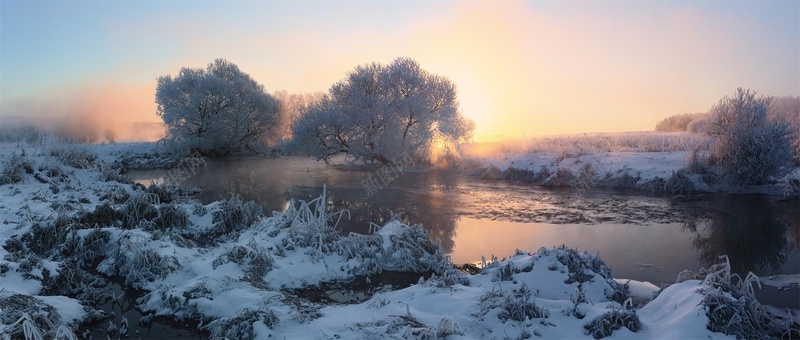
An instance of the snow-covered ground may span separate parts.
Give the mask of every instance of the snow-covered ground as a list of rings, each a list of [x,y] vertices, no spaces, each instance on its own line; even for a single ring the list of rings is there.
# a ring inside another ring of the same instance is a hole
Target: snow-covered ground
[[[698,158],[708,151],[710,140],[705,136],[689,133],[639,132],[629,133],[582,135],[571,135],[535,138],[527,141],[505,142],[466,145],[462,150],[462,157],[466,161],[468,173],[484,178],[506,179],[550,186],[564,186],[584,190],[596,187],[635,189],[679,193],[694,191],[715,191],[756,192],[775,195],[800,194],[800,168],[791,169],[787,175],[775,179],[775,184],[753,187],[732,186],[721,183],[711,169],[691,170],[691,164],[699,164]]]
[[[800,336],[797,324],[768,317],[749,291],[750,284],[734,285],[723,266],[660,290],[648,283],[616,280],[599,257],[567,248],[521,250],[508,259],[485,259],[479,274],[468,275],[455,269],[440,246],[429,240],[423,227],[393,221],[372,228],[372,235],[343,235],[336,230],[336,222],[348,214],[327,212],[325,193],[311,202],[295,202],[285,211],[265,215],[257,205],[234,198],[205,205],[161,187],[144,187],[127,183],[113,163],[121,154],[142,152],[147,147],[133,144],[93,146],[43,144],[22,149],[11,145],[0,146],[0,263],[0,338],[36,337],[36,332],[48,338],[74,331],[83,321],[105,322],[106,315],[93,303],[107,295],[92,277],[99,274],[121,278],[127,286],[144,291],[137,305],[143,312],[199,322],[201,329],[214,338],[469,338],[580,338],[584,337],[649,338],[718,338],[787,335]],[[421,277],[418,283],[399,290],[379,289],[366,301],[350,303],[317,302],[304,298],[298,291],[375,275],[383,271],[398,271]],[[795,282],[797,278],[774,277],[769,280]],[[672,162],[667,154],[662,162]]]

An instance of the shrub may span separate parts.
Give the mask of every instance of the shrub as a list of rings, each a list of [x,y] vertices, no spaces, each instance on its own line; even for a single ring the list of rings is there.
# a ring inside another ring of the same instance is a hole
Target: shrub
[[[157,195],[145,193],[139,193],[129,198],[128,200],[119,211],[119,220],[120,218],[122,228],[129,229],[135,228],[143,221],[151,221],[158,217],[158,210],[152,205],[160,203]]]
[[[172,187],[165,185],[160,185],[152,181],[151,183],[145,190],[146,193],[153,194],[158,197],[159,202],[164,203],[170,203],[175,199],[175,195],[171,189],[176,187]]]
[[[504,321],[510,319],[516,321],[524,321],[528,319],[541,318],[547,318],[549,314],[547,310],[535,304],[535,299],[531,301],[532,292],[524,282],[512,295],[506,297],[505,301],[502,306],[503,310],[498,314],[498,318]]]
[[[244,271],[246,275],[245,279],[256,287],[266,288],[262,278],[274,267],[274,260],[269,254],[266,249],[258,245],[254,239],[249,242],[247,246],[235,245],[224,253],[214,260],[212,264],[215,269],[219,266],[227,263],[232,262],[245,267]]]
[[[666,182],[665,181],[664,190],[672,193],[683,194],[690,193],[695,191],[695,187],[694,183],[689,176],[687,169],[679,169],[678,171],[674,172]]]
[[[549,186],[558,187],[573,187],[578,183],[578,179],[569,169],[565,168],[558,168],[555,173],[550,176],[545,182],[544,184]]]
[[[112,255],[105,259],[97,268],[108,275],[117,275],[125,277],[125,286],[141,289],[149,282],[165,277],[169,273],[178,269],[179,265],[178,260],[174,256],[164,255],[160,255],[146,245],[149,240],[142,235],[133,233],[129,231],[122,234],[118,244]]]
[[[710,154],[710,162],[723,167],[730,179],[740,184],[767,184],[771,176],[779,176],[789,163],[792,156],[792,147],[791,142],[793,135],[787,123],[781,120],[773,121],[768,120],[768,114],[770,99],[762,96],[756,98],[756,92],[739,88],[733,96],[723,98],[710,110],[711,124],[708,134],[714,139]]]
[[[679,132],[688,131],[688,126],[693,122],[704,117],[707,114],[703,113],[696,113],[692,114],[686,113],[688,114],[680,114],[671,116],[664,119],[656,124],[655,131],[674,132]]]
[[[132,184],[133,182],[129,177],[122,174],[122,166],[117,163],[112,164],[102,164],[100,167],[100,179],[105,182],[115,181],[119,183]]]
[[[255,339],[255,334],[253,328],[254,322],[260,322],[270,328],[274,327],[279,321],[275,313],[268,309],[263,309],[255,310],[245,309],[231,317],[225,317],[219,318],[208,323],[203,328],[211,333],[211,338],[216,339]]]
[[[60,316],[53,306],[49,305],[30,295],[16,294],[12,294],[4,291],[0,291],[0,308],[3,312],[0,315],[0,336],[4,338],[17,339],[44,339],[43,335],[55,331],[61,323]]]
[[[116,211],[107,201],[101,205],[96,206],[93,212],[85,212],[77,219],[80,223],[92,226],[96,226],[105,227],[113,225],[116,221],[118,216]]]
[[[56,253],[55,249],[65,243],[68,233],[66,228],[59,227],[54,223],[45,223],[47,224],[34,223],[28,232],[22,235],[21,240],[26,245],[29,250],[38,255],[47,256]]]
[[[185,228],[188,224],[188,213],[182,208],[172,203],[167,204],[162,204],[158,210],[158,216],[155,220],[156,225],[162,230],[173,228]]]
[[[108,231],[103,230],[99,228],[95,228],[88,234],[82,238],[81,246],[79,247],[80,251],[81,259],[83,263],[91,263],[105,256],[106,247],[110,239],[110,235]]]
[[[220,208],[212,212],[212,221],[218,229],[222,229],[223,233],[240,230],[252,226],[260,217],[262,213],[262,207],[252,201],[245,202],[237,195],[229,199],[221,201]]]
[[[512,181],[527,183],[533,183],[536,179],[536,174],[534,171],[523,169],[518,169],[510,166],[507,170],[502,173],[502,179]]]
[[[587,334],[591,335],[596,339],[600,339],[611,335],[613,331],[625,327],[634,332],[638,331],[643,327],[637,315],[634,310],[628,310],[624,305],[621,309],[608,312],[584,325]]]
[[[719,256],[724,262],[713,265],[708,269],[703,268],[697,274],[686,270],[678,275],[678,282],[690,279],[698,279],[703,280],[703,286],[700,291],[704,296],[703,303],[706,307],[706,313],[709,319],[708,329],[714,332],[718,332],[744,339],[789,338],[797,338],[800,334],[797,322],[788,319],[782,322],[774,317],[756,300],[753,289],[754,282],[760,286],[759,278],[751,272],[743,279],[737,274],[732,274],[728,255]]]
[[[25,177],[25,174],[33,174],[33,162],[25,156],[13,153],[8,162],[7,166],[3,171],[0,177],[0,185],[5,184],[18,183],[23,181]]]
[[[93,164],[97,157],[88,151],[83,147],[60,139],[55,137],[53,137],[45,143],[47,143],[48,154],[55,157],[65,164],[78,169],[89,169]]]

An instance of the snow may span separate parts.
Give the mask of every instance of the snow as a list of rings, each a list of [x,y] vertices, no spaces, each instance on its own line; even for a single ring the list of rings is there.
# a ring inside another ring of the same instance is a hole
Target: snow
[[[639,281],[628,279],[614,279],[617,283],[629,286],[629,293],[635,304],[638,301],[643,302],[647,302],[651,301],[654,295],[658,292],[660,288],[649,282],[645,281]]]
[[[800,274],[785,274],[781,275],[774,275],[766,277],[759,277],[761,284],[769,285],[781,289],[800,289]]]
[[[238,207],[233,204],[212,203],[197,210],[198,202],[156,203],[159,207],[170,203],[188,212],[188,225],[178,228],[144,230],[144,223],[130,230],[121,230],[119,222],[96,229],[109,233],[99,271],[113,275],[127,275],[126,283],[145,291],[137,307],[146,312],[200,321],[212,336],[271,338],[382,338],[413,337],[492,338],[535,336],[545,338],[590,338],[587,324],[613,314],[639,319],[641,329],[620,328],[610,331],[613,338],[728,338],[724,334],[708,331],[702,281],[687,281],[666,287],[655,299],[650,300],[658,288],[647,282],[614,279],[599,257],[564,247],[560,248],[520,251],[506,259],[490,259],[478,275],[466,275],[455,270],[440,247],[429,240],[421,226],[407,225],[395,220],[378,227],[373,235],[340,235],[330,226],[336,217],[318,205],[327,201],[324,194],[316,200],[289,207],[286,211],[226,230],[214,221],[213,214]],[[29,235],[33,221],[47,226],[60,216],[70,218],[77,238],[85,239],[93,228],[73,223],[102,202],[120,210],[125,201],[114,201],[112,193],[136,195],[142,191],[127,184],[101,181],[98,168],[76,169],[40,152],[29,151],[27,156],[34,164],[34,173],[57,167],[65,174],[50,183],[41,183],[28,173],[22,182],[0,185],[0,244]],[[43,287],[43,268],[55,276],[69,258],[56,254],[67,242],[62,240],[43,254],[22,253],[40,259],[26,278],[22,263],[27,260],[0,247],[0,265],[9,268],[0,278],[0,291],[31,296],[54,308],[64,323],[73,328],[88,316],[78,300],[63,296],[39,296]],[[294,294],[293,289],[318,287],[323,283],[348,281],[364,275],[373,275],[386,270],[398,270],[419,276],[433,271],[433,276],[409,287],[392,291],[380,290],[365,302],[346,304],[310,302]],[[678,152],[635,156],[622,153],[608,153],[562,160],[561,165],[577,169],[582,163],[607,161],[616,164],[608,171],[636,171],[643,178],[660,176],[686,155]],[[123,152],[147,152],[142,144],[90,146],[99,156],[96,163],[111,163]],[[215,243],[195,247],[181,246],[176,240],[193,240],[220,231]],[[3,171],[14,148],[0,147]],[[543,165],[541,157],[533,156],[522,161],[532,168]],[[14,328],[8,322],[0,326],[0,336],[10,335]],[[797,278],[769,278],[775,285]],[[626,303],[628,297],[641,303]]]
[[[640,318],[651,337],[655,337],[668,339],[731,338],[718,333],[709,332],[705,327],[709,320],[705,313],[705,308],[702,303],[703,295],[697,292],[702,286],[702,281],[691,280],[675,284],[666,289],[655,299],[643,307],[639,311]]]
[[[60,316],[61,320],[68,323],[73,324],[82,320],[85,318],[85,314],[83,306],[79,300],[70,298],[63,296],[37,296],[38,299],[47,304],[54,307],[57,312]]]
[[[774,183],[766,185],[731,186],[704,180],[703,171],[716,173],[721,170],[710,167],[695,173],[691,165],[706,156],[711,145],[709,137],[693,133],[637,132],[633,133],[568,135],[485,144],[467,145],[462,148],[462,156],[470,165],[467,170],[480,177],[496,178],[499,174],[487,175],[480,170],[494,169],[498,171],[519,170],[531,173],[540,173],[542,169],[547,169],[550,175],[533,181],[538,184],[559,186],[566,184],[554,181],[558,170],[567,170],[578,178],[567,185],[580,189],[595,187],[634,188],[652,191],[662,191],[673,175],[679,174],[691,181],[692,191],[722,191],[760,193],[772,195],[792,195],[798,192],[797,180],[800,176],[800,167],[795,166],[780,178],[773,178]],[[668,190],[681,191],[681,182],[674,184]],[[588,175],[580,176],[590,168]],[[531,179],[520,179],[527,182]]]

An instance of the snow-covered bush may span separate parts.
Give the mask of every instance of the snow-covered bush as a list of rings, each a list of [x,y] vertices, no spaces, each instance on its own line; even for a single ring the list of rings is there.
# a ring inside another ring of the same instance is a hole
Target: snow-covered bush
[[[254,339],[255,335],[253,325],[256,321],[262,323],[267,327],[272,328],[278,324],[279,320],[275,313],[267,308],[255,310],[245,309],[231,317],[224,317],[216,319],[203,326],[203,329],[209,331],[212,339]]]
[[[119,240],[111,254],[102,262],[98,266],[98,270],[108,275],[117,275],[125,278],[125,285],[127,286],[141,289],[149,282],[164,277],[171,272],[179,268],[178,260],[174,256],[168,255],[161,255],[148,247],[148,239],[145,235],[135,231],[126,231],[121,234]]]
[[[45,257],[56,253],[61,245],[65,243],[68,234],[68,230],[62,226],[58,226],[57,223],[49,222],[38,223],[37,222],[32,224],[28,232],[27,232],[21,236],[21,240],[25,245],[28,250],[34,253]]]
[[[677,282],[693,279],[703,280],[703,287],[700,292],[704,295],[703,302],[709,321],[707,326],[709,330],[747,339],[763,338],[796,338],[800,336],[800,329],[798,324],[790,318],[779,320],[772,315],[756,300],[753,289],[754,284],[760,285],[759,279],[751,271],[744,280],[737,274],[731,274],[731,269],[728,257],[724,255],[719,257],[725,261],[714,265],[707,269],[703,268],[697,273],[686,271],[680,273]]]
[[[473,175],[480,179],[489,180],[501,179],[503,176],[503,172],[497,167],[493,165],[490,165],[486,167],[479,167],[473,171]]]
[[[606,292],[606,299],[620,303],[624,303],[629,297],[628,287],[616,282],[611,275],[611,270],[599,256],[590,254],[587,252],[580,253],[576,250],[562,245],[551,250],[542,247],[537,253],[537,256],[546,256],[555,253],[558,262],[567,267],[568,275],[567,284],[575,282],[583,284],[584,283],[593,280],[596,275],[604,279],[607,284],[611,287],[612,291]]]
[[[122,228],[129,229],[137,227],[142,221],[152,221],[158,217],[158,210],[154,205],[159,204],[158,196],[147,193],[137,193],[129,198],[127,202],[119,209],[118,214]]]
[[[596,339],[600,339],[611,335],[613,331],[625,327],[634,332],[638,331],[643,327],[635,311],[627,308],[625,303],[621,308],[607,312],[601,316],[584,325],[587,334],[591,335]]]
[[[83,211],[85,212],[80,213],[78,219],[79,223],[95,227],[95,226],[102,227],[112,226],[118,219],[117,211],[107,202],[104,203],[96,206],[93,212]]]
[[[275,98],[265,92],[263,85],[259,84],[234,64],[223,59],[217,59],[205,68],[182,68],[179,74],[174,79],[170,75],[158,77],[156,93],[157,113],[168,127],[168,133],[164,140],[171,151],[176,154],[185,154],[196,152],[205,155],[222,156],[241,153],[262,152],[266,142],[273,142],[276,138],[274,129],[279,121],[279,103]]]
[[[786,122],[781,120],[769,121],[768,116],[770,98],[761,96],[756,98],[756,92],[739,88],[733,96],[722,98],[710,111],[711,124],[708,133],[714,140],[710,154],[710,163],[722,166],[731,180],[738,184],[767,184],[771,176],[779,176],[787,169],[792,157],[792,142],[793,134]]]
[[[107,231],[99,228],[95,228],[81,239],[81,244],[79,248],[79,255],[80,263],[90,264],[99,259],[101,259],[105,256],[106,248],[110,239],[110,233]]]
[[[258,221],[262,214],[262,207],[252,201],[245,202],[237,195],[229,199],[221,201],[218,209],[212,212],[212,220],[218,233],[227,233],[247,228],[251,226]]]
[[[548,186],[559,187],[572,187],[576,186],[578,182],[578,178],[567,168],[559,168],[543,183]]]
[[[33,166],[33,161],[22,155],[14,152],[8,161],[0,176],[0,185],[22,182],[25,178],[25,174],[33,174],[34,171]]]
[[[158,209],[158,216],[155,220],[155,224],[162,230],[173,228],[185,228],[188,224],[188,214],[182,207],[170,202],[169,204],[161,204]]]
[[[692,192],[696,190],[694,183],[690,177],[689,171],[686,169],[679,169],[678,171],[674,172],[666,182],[665,181],[664,190],[668,192],[680,194],[684,194]]]
[[[0,308],[3,312],[0,315],[0,337],[11,339],[45,339],[44,335],[49,333],[54,334],[61,324],[61,318],[54,307],[43,302],[33,296],[20,294],[14,294],[0,290]]]
[[[505,301],[502,305],[503,310],[498,314],[498,318],[504,321],[510,319],[516,321],[524,321],[537,318],[547,318],[549,315],[547,310],[535,304],[535,299],[531,300],[533,293],[524,281],[520,288],[505,297]]]
[[[102,181],[107,182],[115,181],[119,183],[125,183],[129,184],[133,183],[131,179],[127,176],[122,174],[122,169],[120,164],[116,163],[108,164],[105,163],[100,166],[100,177]]]
[[[397,221],[392,221],[383,226],[377,233],[384,239],[384,255],[379,259],[381,267],[385,270],[412,272],[433,272],[439,275],[447,274],[454,275],[452,283],[469,284],[463,279],[463,275],[455,270],[441,246],[430,239],[421,225],[406,226]]]
[[[253,238],[246,246],[235,245],[215,259],[212,264],[215,269],[219,266],[231,262],[235,263],[244,268],[246,276],[245,279],[253,285],[257,287],[264,287],[263,276],[273,268],[274,264],[274,260],[266,249],[258,245]]]
[[[176,195],[174,190],[180,187],[178,187],[155,183],[156,182],[151,182],[149,186],[145,190],[146,193],[152,194],[157,196],[158,202],[165,203],[171,203],[175,199]]]
[[[537,176],[535,172],[531,170],[523,169],[518,169],[510,166],[507,170],[502,172],[502,179],[512,181],[519,182],[530,183],[535,181]]]
[[[707,113],[688,113],[682,114],[673,115],[662,120],[657,123],[655,127],[655,131],[674,132],[681,132],[688,131],[688,125],[695,121],[704,117]]]
[[[55,157],[63,163],[69,166],[79,169],[88,169],[92,167],[97,157],[97,156],[90,152],[83,146],[53,137],[52,139],[46,142],[46,146],[47,154]]]
[[[770,115],[773,120],[781,120],[787,122],[792,130],[794,135],[792,139],[793,155],[793,159],[796,165],[800,165],[800,97],[796,96],[792,97],[781,96],[773,98],[770,104]]]

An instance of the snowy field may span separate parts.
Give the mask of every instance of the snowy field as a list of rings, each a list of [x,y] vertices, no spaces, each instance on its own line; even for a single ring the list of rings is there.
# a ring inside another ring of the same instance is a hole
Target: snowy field
[[[462,150],[462,157],[469,164],[468,171],[473,175],[489,179],[505,179],[557,187],[572,187],[582,191],[596,187],[663,191],[682,193],[692,191],[756,192],[774,195],[796,194],[800,193],[797,183],[800,179],[800,168],[795,168],[782,178],[775,178],[773,184],[755,187],[737,187],[718,183],[713,170],[701,167],[699,159],[708,152],[711,141],[706,135],[682,132],[633,132],[625,133],[566,135],[534,138],[528,140],[466,145]]]
[[[319,338],[326,339],[381,338],[466,339],[489,338],[674,338],[799,337],[797,310],[770,314],[753,297],[753,289],[758,289],[758,278],[732,278],[724,258],[719,265],[697,274],[687,272],[663,289],[644,282],[616,279],[600,258],[568,248],[518,250],[512,258],[486,258],[473,276],[456,269],[439,245],[430,241],[422,225],[406,225],[396,221],[371,226],[371,235],[344,235],[337,231],[337,221],[349,217],[347,212],[327,212],[324,188],[317,200],[293,202],[286,211],[265,213],[257,205],[234,198],[205,205],[167,187],[133,185],[120,172],[118,158],[147,154],[148,144],[70,145],[51,141],[23,148],[10,144],[0,145],[0,246],[0,338],[69,338],[85,322],[108,324],[109,336],[120,337],[148,320],[128,320],[128,324],[109,324],[107,312],[98,309],[97,301],[118,298],[96,284],[98,275],[113,277],[142,292],[136,306],[146,314],[194,321],[210,338]],[[398,290],[376,287],[363,302],[321,302],[305,298],[300,291],[318,289],[330,283],[365,279],[389,270],[420,277],[416,284]],[[642,177],[661,175],[687,156],[683,150],[633,154],[608,153]],[[524,163],[532,167],[541,167],[533,153],[521,158],[497,157],[502,166]],[[797,287],[797,276],[769,278],[776,287]],[[563,158],[558,164],[578,167],[584,155]]]

